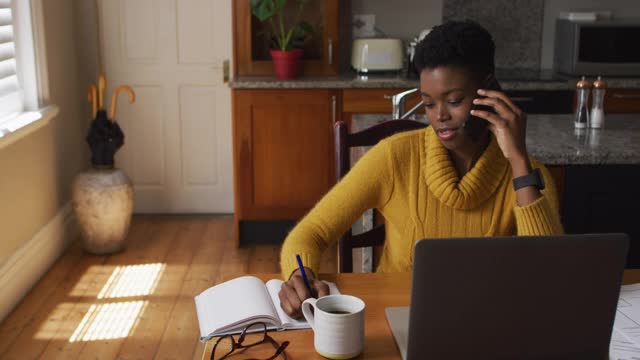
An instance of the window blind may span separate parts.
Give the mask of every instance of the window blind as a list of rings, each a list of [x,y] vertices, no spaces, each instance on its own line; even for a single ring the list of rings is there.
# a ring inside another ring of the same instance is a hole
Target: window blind
[[[21,89],[17,71],[17,64],[15,54],[14,19],[12,9],[12,2],[17,0],[0,0],[0,121],[8,115],[23,111],[23,102]]]

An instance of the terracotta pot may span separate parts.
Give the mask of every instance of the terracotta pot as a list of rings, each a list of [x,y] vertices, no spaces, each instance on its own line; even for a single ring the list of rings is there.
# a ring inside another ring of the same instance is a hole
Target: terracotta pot
[[[131,181],[121,169],[109,168],[111,169],[94,169],[78,174],[74,180],[72,188],[72,203],[75,216],[79,226],[84,250],[93,254],[107,254],[117,252],[124,248],[130,226],[133,207],[133,186]]]
[[[271,50],[271,53],[274,64],[274,68],[276,76],[279,80],[284,80],[293,79],[299,76],[301,71],[301,61],[303,53],[303,49],[296,48],[289,51]]]

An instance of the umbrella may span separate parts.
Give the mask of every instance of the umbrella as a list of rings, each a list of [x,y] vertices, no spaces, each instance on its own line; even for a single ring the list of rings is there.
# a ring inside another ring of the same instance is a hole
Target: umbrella
[[[129,93],[129,101],[132,105],[135,100],[135,94],[129,86],[123,85],[116,88],[112,95],[110,113],[108,117],[104,106],[104,91],[106,84],[104,74],[100,74],[98,86],[90,85],[88,93],[88,99],[92,104],[92,110],[93,120],[86,138],[91,150],[91,162],[94,167],[114,167],[114,156],[118,149],[124,145],[124,134],[115,119],[118,94],[123,91]]]

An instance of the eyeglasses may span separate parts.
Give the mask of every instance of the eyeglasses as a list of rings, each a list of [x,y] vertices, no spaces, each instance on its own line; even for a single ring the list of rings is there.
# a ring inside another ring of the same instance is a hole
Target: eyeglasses
[[[219,338],[213,348],[210,359],[213,360],[221,360],[225,359],[238,349],[247,349],[267,342],[271,343],[276,350],[272,356],[264,359],[256,359],[254,358],[246,360],[272,360],[278,358],[278,356],[282,355],[283,359],[288,360],[284,349],[289,345],[289,341],[285,341],[281,344],[280,344],[270,336],[267,333],[267,327],[265,323],[260,322],[250,324],[243,330],[238,339],[238,341],[231,335],[225,335]],[[216,357],[216,351],[219,347],[221,355],[227,347],[228,351],[219,357]],[[248,334],[252,334],[250,338],[247,337]]]

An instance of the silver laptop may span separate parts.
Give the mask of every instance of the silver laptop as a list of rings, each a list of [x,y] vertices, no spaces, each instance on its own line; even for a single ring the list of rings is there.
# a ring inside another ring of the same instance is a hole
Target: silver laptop
[[[420,240],[415,244],[411,300],[411,308],[386,308],[386,316],[403,360],[431,359],[607,359],[610,340],[629,241],[625,234],[593,234],[555,236],[433,239]]]

